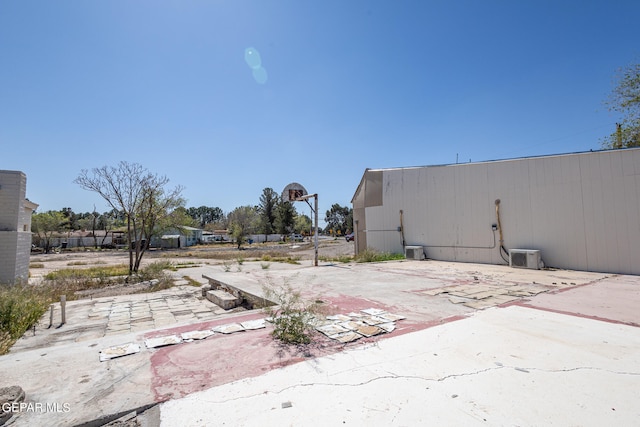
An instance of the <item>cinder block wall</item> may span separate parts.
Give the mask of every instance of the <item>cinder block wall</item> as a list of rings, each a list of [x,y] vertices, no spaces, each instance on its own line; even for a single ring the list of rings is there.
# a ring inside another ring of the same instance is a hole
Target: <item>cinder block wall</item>
[[[18,227],[22,205],[21,202],[25,198],[26,178],[23,172],[13,171],[0,171],[0,231],[18,231]]]
[[[31,242],[31,232],[30,227],[31,219],[26,210],[24,204],[26,192],[26,175],[18,171],[0,171],[0,283],[12,283],[28,279]]]

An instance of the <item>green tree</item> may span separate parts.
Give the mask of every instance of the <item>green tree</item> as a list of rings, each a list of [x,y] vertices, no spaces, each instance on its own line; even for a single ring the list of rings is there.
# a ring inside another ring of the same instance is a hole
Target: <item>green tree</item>
[[[199,228],[205,228],[207,224],[216,223],[220,222],[223,218],[224,214],[221,208],[217,207],[208,207],[204,205],[196,208],[194,207],[187,208],[187,212],[193,219],[197,221]]]
[[[295,225],[296,210],[292,203],[285,201],[280,200],[276,206],[275,223],[275,228],[277,233],[285,235],[293,232]]]
[[[66,217],[61,212],[55,211],[49,211],[41,213],[37,213],[32,216],[32,232],[36,234],[40,240],[40,242],[44,247],[45,253],[49,253],[51,248],[51,240],[54,235],[63,231],[68,222]]]
[[[150,173],[147,169],[136,163],[121,161],[116,168],[106,166],[92,169],[91,173],[87,170],[82,170],[80,174],[74,181],[84,189],[95,192],[101,196],[115,211],[122,213],[126,222],[129,252],[129,276],[138,271],[142,257],[149,246],[151,238],[156,231],[156,226],[174,210],[178,207],[183,205],[184,201],[181,197],[182,187],[178,186],[171,190],[165,189],[170,179]]]
[[[353,212],[352,208],[340,206],[339,204],[333,204],[330,210],[326,211],[325,221],[327,224],[327,229],[332,229],[334,233],[338,233],[343,235],[353,230]]]
[[[610,110],[620,114],[622,117],[622,121],[616,124],[616,131],[603,139],[603,148],[617,148],[640,147],[640,62],[618,70],[615,87],[606,103]]]
[[[294,229],[295,233],[305,234],[309,233],[312,234],[311,230],[312,226],[312,221],[310,217],[306,215],[297,215],[295,219]]]
[[[72,208],[68,207],[64,207],[60,211],[66,220],[65,228],[69,231],[76,230],[80,228],[78,224],[79,215],[73,212]]]
[[[265,240],[267,240],[269,234],[272,234],[275,229],[276,215],[276,209],[279,198],[278,194],[271,188],[264,188],[261,196],[260,197],[260,203],[258,206],[258,212],[260,216],[260,233],[265,234]]]
[[[242,206],[233,210],[228,216],[230,234],[236,241],[238,250],[240,249],[247,235],[253,233],[257,228],[260,219],[256,208],[251,206]]]

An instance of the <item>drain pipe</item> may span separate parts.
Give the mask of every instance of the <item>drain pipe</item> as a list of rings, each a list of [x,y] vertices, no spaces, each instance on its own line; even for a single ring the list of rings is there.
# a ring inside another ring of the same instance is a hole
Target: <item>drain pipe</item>
[[[500,199],[496,199],[495,201],[496,213],[497,225],[499,233],[499,250],[501,258],[508,264],[510,262],[504,257],[503,252],[508,255],[509,253],[504,246],[503,233],[501,224],[499,208],[500,204]]]
[[[403,223],[403,210],[400,210],[400,229],[402,242],[403,250],[404,251],[406,245],[405,242],[404,230]]]

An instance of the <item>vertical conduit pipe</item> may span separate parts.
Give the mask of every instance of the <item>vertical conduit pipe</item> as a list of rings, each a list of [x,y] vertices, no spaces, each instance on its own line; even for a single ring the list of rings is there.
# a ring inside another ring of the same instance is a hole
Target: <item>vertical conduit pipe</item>
[[[499,250],[501,258],[508,264],[510,262],[504,257],[503,252],[508,255],[509,254],[505,247],[504,246],[503,233],[501,225],[500,214],[499,209],[500,203],[500,199],[496,199],[495,201],[496,213],[497,224],[499,232]]]
[[[405,246],[405,240],[403,222],[403,210],[400,210],[400,228],[402,243],[403,248],[403,252],[404,252]]]

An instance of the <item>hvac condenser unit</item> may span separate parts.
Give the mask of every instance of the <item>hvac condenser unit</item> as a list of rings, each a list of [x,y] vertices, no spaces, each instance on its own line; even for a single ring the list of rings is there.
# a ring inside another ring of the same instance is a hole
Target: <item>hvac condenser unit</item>
[[[519,249],[511,249],[509,252],[509,265],[512,267],[534,269],[539,269],[543,266],[539,250]]]
[[[423,246],[405,246],[405,257],[406,259],[415,260],[424,260],[425,258],[425,252]]]

